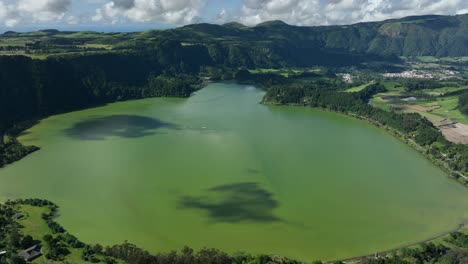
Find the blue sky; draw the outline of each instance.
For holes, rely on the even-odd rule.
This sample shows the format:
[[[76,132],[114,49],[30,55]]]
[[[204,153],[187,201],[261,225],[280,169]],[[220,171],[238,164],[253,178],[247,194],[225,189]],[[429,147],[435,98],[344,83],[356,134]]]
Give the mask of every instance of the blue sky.
[[[193,23],[205,22],[218,24],[235,21],[248,25],[253,25],[270,20],[282,20],[290,24],[311,26],[319,25],[347,24],[367,21],[371,21],[415,15],[434,14],[451,15],[468,13],[468,0],[462,0],[290,0],[0,0],[0,31],[12,30],[21,31],[48,28],[55,28],[65,30],[131,31],[143,30],[153,28],[168,28]]]

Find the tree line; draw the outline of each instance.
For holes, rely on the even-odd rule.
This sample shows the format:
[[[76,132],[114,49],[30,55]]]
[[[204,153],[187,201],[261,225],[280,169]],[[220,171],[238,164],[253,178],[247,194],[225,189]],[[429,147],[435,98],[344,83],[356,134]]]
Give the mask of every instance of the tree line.
[[[461,112],[466,115],[468,115],[468,90],[464,90],[462,94],[459,95],[458,107]]]
[[[0,204],[0,250],[6,250],[7,254],[0,256],[0,264],[20,264],[27,263],[17,253],[41,242],[38,238],[22,233],[20,222],[14,219],[14,215],[19,213],[18,209],[20,205],[28,205],[48,208],[50,212],[42,214],[42,219],[47,223],[49,230],[42,238],[45,244],[43,251],[47,259],[57,261],[67,261],[71,249],[81,249],[81,259],[87,262],[113,264],[119,263],[144,264],[274,264],[298,264],[303,262],[280,256],[263,254],[254,255],[246,253],[229,254],[220,250],[211,248],[204,248],[196,251],[189,247],[184,247],[178,251],[152,254],[127,241],[119,245],[105,246],[98,244],[91,245],[81,242],[53,220],[59,210],[58,206],[48,200],[34,199],[21,199]],[[460,232],[452,232],[444,239],[445,244],[424,243],[417,247],[411,248],[404,248],[379,258],[366,257],[356,261],[357,263],[366,264],[416,264],[433,263],[460,264],[467,263],[468,257],[468,235]],[[312,264],[322,264],[322,261],[316,261]],[[334,264],[341,264],[345,262],[335,261]]]
[[[35,60],[22,56],[0,56],[0,167],[12,162],[37,149],[33,147],[24,147],[13,138],[18,134],[17,127],[28,128],[20,125],[26,121],[40,118],[45,116],[118,101],[159,96],[168,97],[188,97],[193,92],[201,87],[202,81],[194,72],[199,72],[199,62],[194,62],[180,46],[169,43],[153,44],[152,50],[137,51],[130,53],[120,53],[50,58],[45,60]]]
[[[461,144],[452,143],[446,140],[441,133],[434,127],[430,121],[416,113],[398,113],[391,111],[386,111],[372,106],[369,101],[373,95],[385,91],[385,87],[379,83],[375,83],[356,93],[347,93],[337,90],[320,89],[312,85],[296,84],[289,85],[276,85],[267,90],[264,101],[281,104],[301,104],[306,106],[323,108],[338,112],[346,113],[350,113],[359,117],[371,120],[379,124],[396,130],[407,138],[412,140],[421,146],[425,147],[427,155],[438,160],[442,160],[448,164],[452,170],[468,175],[468,146]],[[453,177],[460,177],[457,173]]]

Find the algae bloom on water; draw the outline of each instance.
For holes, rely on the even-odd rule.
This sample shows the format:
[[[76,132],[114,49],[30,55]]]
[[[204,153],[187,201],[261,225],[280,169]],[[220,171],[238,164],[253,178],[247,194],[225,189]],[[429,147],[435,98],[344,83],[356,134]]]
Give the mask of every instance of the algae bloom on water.
[[[252,87],[229,83],[214,83],[187,99],[149,99],[111,104],[106,106],[51,117],[43,120],[21,138],[22,142],[41,146],[41,150],[12,165],[0,170],[0,195],[1,199],[30,197],[48,199],[61,206],[61,215],[57,220],[69,231],[85,242],[109,244],[121,243],[126,240],[153,252],[179,249],[185,245],[197,248],[213,247],[230,252],[242,251],[254,253],[277,254],[308,261],[318,259],[337,259],[372,253],[420,241],[452,229],[468,218],[468,191],[451,180],[422,156],[390,135],[364,122],[337,114],[301,107],[273,107],[259,104],[264,93]]]

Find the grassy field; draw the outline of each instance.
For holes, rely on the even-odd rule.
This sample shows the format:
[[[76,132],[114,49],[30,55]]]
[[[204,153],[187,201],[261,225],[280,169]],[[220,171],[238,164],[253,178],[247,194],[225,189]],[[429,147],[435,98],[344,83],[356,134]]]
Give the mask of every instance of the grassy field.
[[[371,101],[372,106],[383,109],[383,110],[390,111],[390,104],[386,101],[384,101],[380,96],[376,96],[372,98]]]
[[[413,109],[406,109],[401,112],[410,113],[418,113],[425,117],[433,122],[437,122],[441,121],[445,119],[450,119],[464,124],[468,124],[468,117],[464,115],[457,109],[458,99],[457,97],[449,97],[445,98],[440,98],[435,101],[427,102],[419,102],[417,101],[412,104],[428,107],[433,106],[440,106],[440,108],[430,111],[420,111]],[[374,106],[386,110],[390,110],[392,104],[379,98],[373,98],[372,102]],[[393,103],[393,104],[397,105],[397,103]]]
[[[432,102],[421,103],[422,106],[430,106],[439,105],[440,108],[433,110],[429,113],[436,119],[439,118],[443,118],[441,119],[448,118],[468,125],[468,117],[462,114],[458,109],[458,96],[452,96],[450,97],[445,97],[437,98],[437,100]]]
[[[387,82],[382,82],[382,83],[388,91],[384,93],[380,93],[374,96],[371,100],[372,106],[377,107],[387,111],[390,111],[391,107],[391,103],[382,99],[382,97],[389,96],[401,96],[404,91],[404,87],[400,86],[398,82],[390,81],[385,81]]]
[[[105,34],[89,31],[69,33],[69,32],[54,33],[52,36],[50,32],[38,31],[37,32],[21,33],[14,33],[7,35],[0,35],[0,56],[5,56],[20,55],[29,57],[35,59],[44,59],[51,56],[73,55],[94,54],[101,52],[111,52],[113,45],[106,43],[93,42],[96,41],[104,41],[110,38],[118,38],[120,34]],[[38,42],[50,41],[53,42],[61,39],[65,41],[66,44],[50,44],[50,43],[39,49],[28,47],[28,44],[32,44]],[[70,44],[70,40],[74,40],[74,44]],[[44,48],[48,50],[48,52],[44,52]]]
[[[280,69],[262,68],[257,68],[259,69],[249,70],[249,71],[254,74],[263,73],[273,73],[282,75],[286,77],[293,75],[299,74],[303,72],[303,70],[287,69]]]
[[[114,47],[112,45],[100,44],[87,43],[83,45],[79,45],[78,47],[85,48],[96,48],[110,50]]]
[[[373,106],[383,109],[388,111],[392,109],[392,105],[398,106],[399,105],[416,105],[424,107],[440,106],[440,108],[429,111],[421,111],[414,109],[405,109],[401,111],[407,113],[414,112],[418,113],[435,123],[444,119],[450,119],[461,123],[468,124],[468,117],[462,114],[458,109],[458,95],[448,96],[444,96],[445,94],[461,90],[468,89],[468,86],[454,87],[447,86],[440,88],[423,90],[415,94],[407,93],[403,87],[396,82],[383,82],[384,86],[387,88],[387,92],[375,95],[371,100]],[[409,97],[414,96],[418,100],[408,102],[406,101],[398,100],[398,98],[405,97]],[[396,100],[384,100],[383,97],[396,97]]]
[[[39,240],[44,243],[43,236],[51,233],[46,223],[42,218],[42,214],[49,213],[50,209],[46,207],[38,207],[27,205],[21,205],[20,211],[26,216],[18,221],[23,226],[22,233],[32,236],[34,240]]]
[[[399,84],[398,82],[394,81],[384,81],[386,82],[382,82],[382,83],[388,91],[388,92],[395,93],[400,93],[404,92],[404,87]]]
[[[39,207],[27,205],[21,205],[19,211],[25,216],[18,221],[22,227],[20,230],[23,235],[28,235],[32,236],[34,240],[41,241],[41,244],[44,249],[41,251],[47,250],[45,241],[43,239],[44,236],[48,234],[52,235],[52,234],[44,219],[42,219],[42,214],[46,214],[50,212],[50,209],[47,207]],[[83,249],[68,248],[70,253],[62,263],[88,263],[81,259]],[[44,255],[31,262],[34,263],[43,263],[47,260]],[[59,262],[53,262],[56,263],[61,263]]]
[[[425,94],[436,96],[440,96],[445,94],[462,90],[468,89],[468,86],[464,86],[460,87],[445,87],[433,89],[427,90],[423,90]]]
[[[358,92],[364,89],[368,86],[372,84],[373,83],[375,82],[373,81],[362,85],[350,88],[344,91],[347,92]]]
[[[45,245],[43,238],[46,235],[51,233],[46,223],[42,218],[42,214],[49,213],[50,209],[46,207],[38,207],[27,205],[21,205],[20,210],[25,216],[18,221],[22,225],[21,232],[24,235],[28,235],[32,236],[34,240],[38,240],[41,241],[41,245]],[[34,263],[43,263],[47,260],[43,255],[32,262]]]

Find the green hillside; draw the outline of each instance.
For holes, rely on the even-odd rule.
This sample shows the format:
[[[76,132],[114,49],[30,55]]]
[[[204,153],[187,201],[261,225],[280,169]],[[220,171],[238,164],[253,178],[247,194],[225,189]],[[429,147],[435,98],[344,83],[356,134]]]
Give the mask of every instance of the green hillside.
[[[55,30],[47,30],[25,33],[7,32],[0,36],[0,45],[3,49],[24,50],[26,54],[67,54],[71,52],[109,52],[109,47],[115,52],[150,46],[155,42],[166,40],[176,41],[188,45],[202,46],[211,54],[224,55],[223,64],[249,66],[279,67],[286,66],[335,65],[351,64],[377,58],[382,59],[396,58],[398,56],[414,56],[459,57],[468,55],[468,14],[453,16],[416,16],[377,22],[361,23],[345,26],[329,26],[307,27],[293,26],[280,21],[268,21],[252,27],[248,27],[238,23],[229,23],[222,25],[200,23],[167,30],[152,30],[143,32],[127,33],[69,32],[62,32]]]

